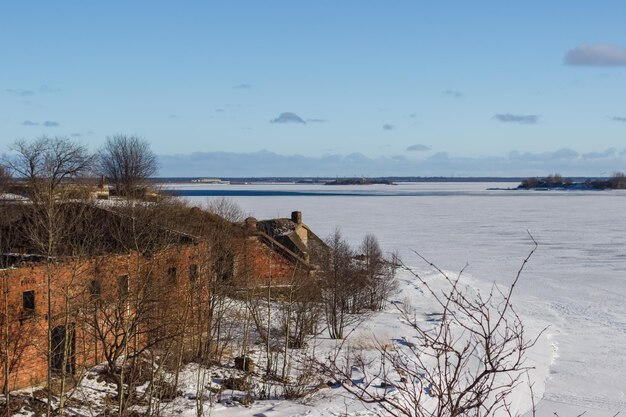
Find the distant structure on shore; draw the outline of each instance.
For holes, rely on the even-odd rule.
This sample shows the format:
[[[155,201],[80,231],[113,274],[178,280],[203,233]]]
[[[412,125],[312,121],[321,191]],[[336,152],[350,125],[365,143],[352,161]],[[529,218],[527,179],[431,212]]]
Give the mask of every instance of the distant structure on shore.
[[[231,181],[225,181],[220,179],[212,178],[202,178],[200,179],[194,179],[190,182],[194,183],[213,184],[218,184],[229,185]]]
[[[396,185],[392,181],[382,178],[337,178],[337,179],[325,182],[326,185],[372,185],[376,184],[391,185]]]

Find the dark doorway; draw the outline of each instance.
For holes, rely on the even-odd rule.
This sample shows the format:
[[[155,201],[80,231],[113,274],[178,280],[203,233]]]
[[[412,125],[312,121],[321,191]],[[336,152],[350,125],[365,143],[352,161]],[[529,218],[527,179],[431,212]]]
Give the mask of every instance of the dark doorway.
[[[52,337],[51,341],[52,345],[52,354],[51,363],[53,371],[62,372],[63,364],[65,361],[66,373],[69,374],[74,374],[75,370],[75,334],[74,325],[70,324],[66,330],[66,326],[57,326],[52,329]],[[67,352],[67,361],[65,355]]]
[[[214,262],[214,269],[216,274],[216,278],[220,281],[224,282],[228,282],[232,281],[234,274],[234,255],[230,252],[226,252],[221,254],[220,254]]]

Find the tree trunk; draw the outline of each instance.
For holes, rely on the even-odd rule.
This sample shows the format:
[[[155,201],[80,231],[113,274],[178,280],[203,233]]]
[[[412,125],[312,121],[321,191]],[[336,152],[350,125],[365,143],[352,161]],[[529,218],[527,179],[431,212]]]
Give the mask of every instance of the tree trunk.
[[[4,348],[5,352],[4,379],[4,390],[3,390],[6,401],[6,408],[7,412],[6,417],[10,416],[10,368],[11,356],[9,351],[10,347],[10,340],[9,333],[10,329],[9,324],[9,288],[8,273],[4,273],[3,291],[4,315],[5,330],[4,328],[5,335]]]

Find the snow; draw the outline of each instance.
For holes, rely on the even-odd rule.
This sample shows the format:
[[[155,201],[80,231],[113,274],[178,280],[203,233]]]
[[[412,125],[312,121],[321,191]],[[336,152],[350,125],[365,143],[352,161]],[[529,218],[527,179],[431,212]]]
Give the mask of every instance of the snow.
[[[398,277],[402,291],[396,294],[385,311],[364,316],[362,321],[351,326],[344,341],[332,340],[323,336],[311,341],[308,349],[302,351],[291,350],[296,369],[299,358],[312,355],[321,361],[342,345],[342,351],[363,351],[367,358],[375,359],[379,357],[379,345],[393,346],[408,353],[414,344],[419,342],[411,328],[401,315],[401,309],[410,309],[411,313],[421,321],[435,325],[439,309],[434,300],[410,272],[399,270]],[[381,408],[375,405],[366,406],[350,395],[339,384],[317,390],[303,399],[292,401],[281,399],[279,395],[267,400],[257,400],[248,406],[243,405],[236,399],[246,396],[244,391],[225,390],[218,394],[204,390],[204,415],[283,417],[290,416],[380,416]],[[196,400],[198,386],[218,388],[223,380],[230,377],[242,377],[243,373],[228,366],[204,368],[191,362],[181,372],[178,389],[182,393],[172,401],[164,401],[154,405],[159,407],[160,415],[171,416],[196,417],[198,404]],[[102,364],[90,370],[72,395],[74,402],[68,403],[67,410],[71,415],[95,415],[103,412],[111,397],[115,395],[115,386],[105,378],[105,368]],[[540,397],[543,391],[543,382],[547,376],[546,370],[555,357],[555,353],[550,344],[540,343],[531,355],[529,364],[539,368],[530,374],[535,386],[535,395]],[[437,272],[431,271],[422,277],[436,291],[444,290],[448,285]],[[512,404],[515,410],[527,410],[530,402],[528,389],[521,389],[516,394]],[[466,276],[460,283],[470,291],[486,290],[490,286]],[[264,360],[262,347],[250,356],[261,366]],[[358,368],[352,376],[353,383],[358,385],[365,374]],[[253,391],[266,390],[264,383],[257,377]],[[373,385],[375,390],[389,390],[394,396],[394,388],[383,388],[380,379]],[[531,322],[528,329],[530,334],[538,334],[538,322]],[[313,385],[326,381],[328,377],[314,374]],[[374,361],[366,370],[371,376],[379,367]],[[399,383],[399,375],[389,375],[387,380],[394,384]],[[139,396],[149,387],[147,382],[138,388]]]
[[[22,201],[27,201],[28,199],[20,195],[9,193],[0,193],[0,200]]]
[[[622,218],[626,210],[626,191],[584,192],[486,190],[516,186],[511,183],[417,183],[394,186],[340,187],[306,185],[264,185],[228,186],[229,190],[291,191],[295,195],[277,196],[230,196],[247,213],[260,219],[286,217],[294,210],[302,210],[304,222],[318,235],[327,236],[338,226],[352,243],[358,244],[366,233],[375,233],[385,251],[399,251],[404,262],[419,269],[425,269],[412,251],[418,252],[445,270],[458,271],[468,263],[466,274],[477,288],[496,282],[503,285],[510,285],[521,262],[531,248],[527,229],[541,245],[528,265],[513,300],[529,330],[539,331],[546,324],[551,325],[530,356],[537,368],[533,377],[535,394],[542,398],[538,405],[538,415],[576,415],[586,410],[586,416],[607,416],[626,409],[626,223]],[[326,408],[314,407],[307,415],[331,415],[342,412],[336,401]],[[270,415],[298,415],[280,413],[281,407],[295,407],[279,404],[266,411]],[[521,391],[518,406],[523,410],[528,408],[528,397]],[[381,314],[382,328],[393,329],[389,317]],[[195,204],[204,205],[208,197],[188,197]],[[346,400],[354,413],[358,411],[358,405]],[[329,193],[347,195],[323,195]]]
[[[427,264],[418,260],[415,250],[447,272],[456,273],[467,264],[462,281],[471,291],[486,292],[494,282],[503,287],[510,285],[522,262],[532,248],[529,230],[540,245],[524,272],[512,299],[529,335],[536,335],[549,325],[527,357],[534,369],[529,374],[538,407],[537,416],[574,416],[586,411],[585,416],[611,416],[626,409],[626,224],[626,191],[583,192],[521,191],[485,190],[516,186],[511,183],[419,183],[394,186],[336,187],[313,185],[279,185],[213,186],[209,185],[175,186],[179,188],[263,191],[271,195],[272,190],[289,191],[289,195],[231,196],[245,211],[259,219],[288,217],[292,210],[302,210],[304,222],[319,236],[327,236],[339,225],[347,239],[357,246],[366,233],[375,233],[384,250],[398,252],[406,264],[436,284],[440,281]],[[204,403],[204,415],[275,417],[298,416],[374,416],[381,410],[371,405],[365,406],[337,385],[319,390],[304,400],[290,401],[278,398],[256,401],[247,407],[232,399],[244,393],[224,390],[220,403]],[[395,306],[411,304],[416,316],[431,321],[438,309],[411,274],[404,272],[399,275],[401,289],[384,312],[370,315],[350,333],[347,343],[375,355],[376,342],[391,343],[404,349],[410,348],[412,333]],[[196,386],[199,367],[192,363],[185,368],[181,376],[182,396],[163,404],[162,415],[196,416]],[[114,392],[113,385],[98,379],[96,369],[84,380],[75,396],[90,404],[97,404],[105,394]],[[515,392],[512,410],[530,414],[531,401],[528,386],[522,385]],[[206,369],[207,384],[216,387],[222,377],[237,375],[237,371],[227,367]],[[336,347],[337,341],[320,338],[313,343],[316,357],[321,358]],[[206,205],[208,197],[188,197],[193,204]],[[96,410],[76,409],[76,415],[89,415]],[[262,362],[262,348],[254,360]]]

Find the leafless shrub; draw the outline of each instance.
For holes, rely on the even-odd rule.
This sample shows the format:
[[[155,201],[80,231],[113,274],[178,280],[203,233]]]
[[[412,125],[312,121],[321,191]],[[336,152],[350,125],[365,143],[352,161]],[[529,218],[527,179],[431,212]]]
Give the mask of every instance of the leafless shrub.
[[[295,374],[286,379],[283,388],[283,397],[290,400],[302,399],[314,393],[325,385],[321,382],[321,375],[317,371],[313,360],[309,358],[298,362],[294,367]]]
[[[209,212],[219,216],[224,219],[231,222],[240,222],[244,220],[245,214],[243,210],[237,203],[230,199],[226,198],[219,198],[209,201],[207,208]]]
[[[402,339],[391,345],[378,339],[374,359],[366,353],[342,348],[322,368],[331,376],[342,383],[345,389],[365,403],[377,404],[393,416],[427,417],[470,416],[481,417],[494,415],[500,411],[511,414],[510,395],[517,386],[524,383],[524,377],[530,368],[526,363],[526,354],[533,346],[541,334],[528,338],[523,323],[512,306],[512,294],[526,264],[538,246],[533,238],[534,247],[525,259],[509,289],[502,292],[495,284],[487,295],[468,293],[460,283],[462,272],[456,277],[451,277],[419,255],[418,256],[436,270],[449,289],[444,293],[434,288],[430,282],[415,271],[409,270],[416,280],[439,306],[438,319],[434,323],[417,319],[406,309],[399,308],[399,312],[412,330],[411,337]]]

